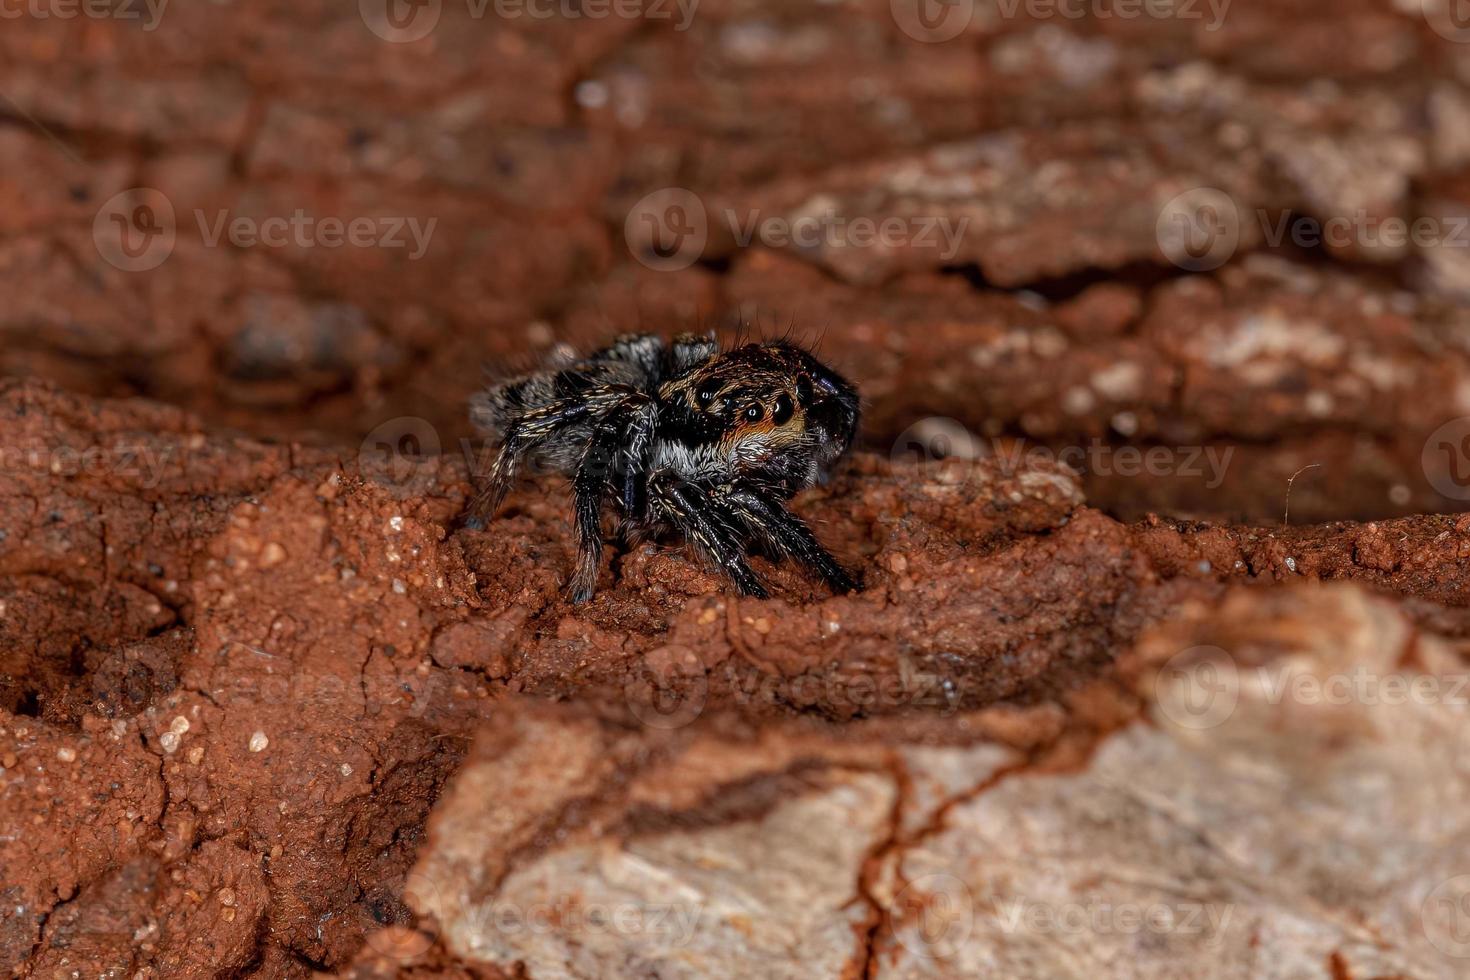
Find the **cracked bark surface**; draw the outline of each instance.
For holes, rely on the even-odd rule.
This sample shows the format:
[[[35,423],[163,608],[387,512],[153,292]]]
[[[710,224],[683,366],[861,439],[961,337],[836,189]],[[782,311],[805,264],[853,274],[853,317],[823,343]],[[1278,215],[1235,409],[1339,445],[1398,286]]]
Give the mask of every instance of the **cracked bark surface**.
[[[1009,726],[1010,742],[981,738],[985,714],[898,731],[785,723],[760,727],[712,716],[674,730],[631,729],[572,707],[517,706],[484,729],[430,823],[428,847],[408,880],[407,900],[438,925],[446,948],[472,962],[544,976],[934,976],[1168,977],[1459,976],[1463,951],[1451,909],[1434,900],[1465,864],[1464,701],[1293,704],[1280,687],[1365,673],[1410,682],[1462,685],[1466,663],[1456,645],[1418,630],[1393,603],[1349,586],[1264,591],[1239,589],[1144,636],[1125,660],[1122,686],[1083,690],[1069,726],[1059,730],[1039,713]],[[1230,704],[1197,701],[1209,678],[1180,644],[1228,652]]]
[[[539,927],[475,933],[500,901],[524,912],[595,881],[616,841],[646,841],[603,897],[644,910],[650,862],[673,862],[718,892],[717,858],[774,846],[771,873],[748,868],[729,887],[782,924],[762,935],[730,903],[668,909],[709,962],[736,951],[773,972],[880,972],[905,947],[894,903],[951,900],[894,896],[899,866],[1005,781],[1084,767],[1135,736],[1106,735],[1139,715],[1132,660],[1211,642],[1255,657],[1251,632],[1341,620],[1343,635],[1308,633],[1299,642],[1345,643],[1380,619],[1401,624],[1391,651],[1413,648],[1416,665],[1443,671],[1442,642],[1416,630],[1464,636],[1470,521],[1452,517],[1270,529],[1155,520],[1126,525],[1086,506],[1075,474],[1052,463],[996,460],[907,463],[858,454],[828,487],[805,494],[796,505],[866,578],[863,594],[832,598],[789,568],[761,565],[779,591],[770,601],[735,600],[680,548],[648,545],[609,558],[596,601],[574,609],[560,595],[575,550],[554,481],[518,488],[491,530],[451,530],[470,488],[463,459],[428,456],[408,472],[383,470],[374,455],[256,444],[143,402],[96,402],[30,382],[0,391],[9,453],[22,463],[1,491],[7,652],[0,849],[14,902],[4,912],[6,953],[26,970],[79,965],[193,975],[222,962],[243,973],[288,974],[388,952],[403,969],[453,953],[493,970],[525,958],[555,975],[570,942],[577,972],[675,955],[655,934],[635,951],[621,931],[572,939]],[[92,463],[61,480],[29,448],[100,448]],[[1404,598],[1330,600],[1291,584],[1341,579]],[[456,785],[424,850],[428,809],[454,772]],[[134,605],[146,616],[110,615],[105,635],[85,611]],[[414,923],[442,926],[445,947],[427,948]],[[1246,638],[1197,639],[1236,626]]]

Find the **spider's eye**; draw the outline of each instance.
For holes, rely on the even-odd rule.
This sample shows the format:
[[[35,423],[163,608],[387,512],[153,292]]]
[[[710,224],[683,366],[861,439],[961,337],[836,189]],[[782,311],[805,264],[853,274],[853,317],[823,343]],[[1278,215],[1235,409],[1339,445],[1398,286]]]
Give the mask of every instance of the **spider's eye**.
[[[746,408],[743,414],[744,419],[750,423],[755,423],[760,421],[764,415],[764,409],[759,403],[750,405]]]
[[[702,407],[706,407],[713,401],[720,388],[719,382],[713,379],[708,379],[700,384],[695,390],[695,397],[698,403]]]
[[[775,399],[772,416],[773,422],[777,425],[783,425],[790,420],[794,412],[794,407],[789,396],[783,393]]]
[[[805,374],[800,374],[796,380],[796,391],[798,400],[804,407],[810,405],[814,394],[813,384],[809,376]]]

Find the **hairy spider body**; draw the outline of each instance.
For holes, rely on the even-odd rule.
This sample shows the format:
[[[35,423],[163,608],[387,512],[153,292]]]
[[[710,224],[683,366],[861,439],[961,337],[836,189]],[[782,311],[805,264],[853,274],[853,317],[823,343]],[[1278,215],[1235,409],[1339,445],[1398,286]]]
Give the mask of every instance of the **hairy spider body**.
[[[610,501],[630,539],[675,530],[708,561],[726,573],[742,594],[764,598],[768,593],[745,559],[752,548],[771,558],[790,558],[817,572],[838,593],[858,587],[807,526],[783,505],[795,494],[817,482],[833,462],[851,446],[859,419],[859,399],[852,385],[799,346],[784,342],[754,343],[723,352],[711,337],[682,335],[669,342],[655,335],[626,335],[582,360],[564,357],[544,371],[505,381],[474,397],[471,407],[472,422],[501,445],[470,507],[470,519],[482,524],[493,516],[524,459],[533,458],[571,477],[579,555],[568,593],[576,603],[592,596],[602,553],[601,514]]]

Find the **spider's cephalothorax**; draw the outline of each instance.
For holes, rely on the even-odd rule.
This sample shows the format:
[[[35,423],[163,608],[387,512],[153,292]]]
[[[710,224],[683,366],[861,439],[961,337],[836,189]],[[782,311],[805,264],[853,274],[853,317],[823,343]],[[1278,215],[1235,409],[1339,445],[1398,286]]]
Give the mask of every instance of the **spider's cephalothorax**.
[[[481,523],[493,516],[524,457],[531,456],[572,477],[579,561],[568,591],[575,602],[593,595],[602,549],[600,518],[605,503],[612,502],[631,537],[671,528],[732,579],[742,594],[763,597],[768,593],[745,559],[752,546],[771,558],[793,558],[819,573],[836,592],[852,591],[857,585],[784,502],[819,479],[830,464],[851,446],[859,420],[859,399],[852,385],[800,347],[784,342],[753,344],[722,352],[712,338],[684,334],[669,342],[652,335],[628,335],[582,360],[566,358],[544,371],[498,384],[472,400],[471,420],[501,445],[470,509],[470,519]]]

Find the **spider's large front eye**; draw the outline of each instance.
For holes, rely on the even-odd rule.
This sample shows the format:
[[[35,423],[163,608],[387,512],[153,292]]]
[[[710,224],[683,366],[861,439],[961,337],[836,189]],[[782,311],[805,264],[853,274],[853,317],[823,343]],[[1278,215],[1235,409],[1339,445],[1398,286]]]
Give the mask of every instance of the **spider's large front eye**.
[[[764,409],[759,403],[750,405],[746,408],[743,414],[745,421],[752,423],[760,422],[764,415]]]
[[[720,389],[720,383],[714,379],[708,379],[701,383],[695,390],[695,397],[700,407],[707,407],[713,400]]]
[[[794,407],[789,396],[783,393],[775,399],[772,416],[773,422],[777,425],[783,425],[790,420],[794,412]]]

